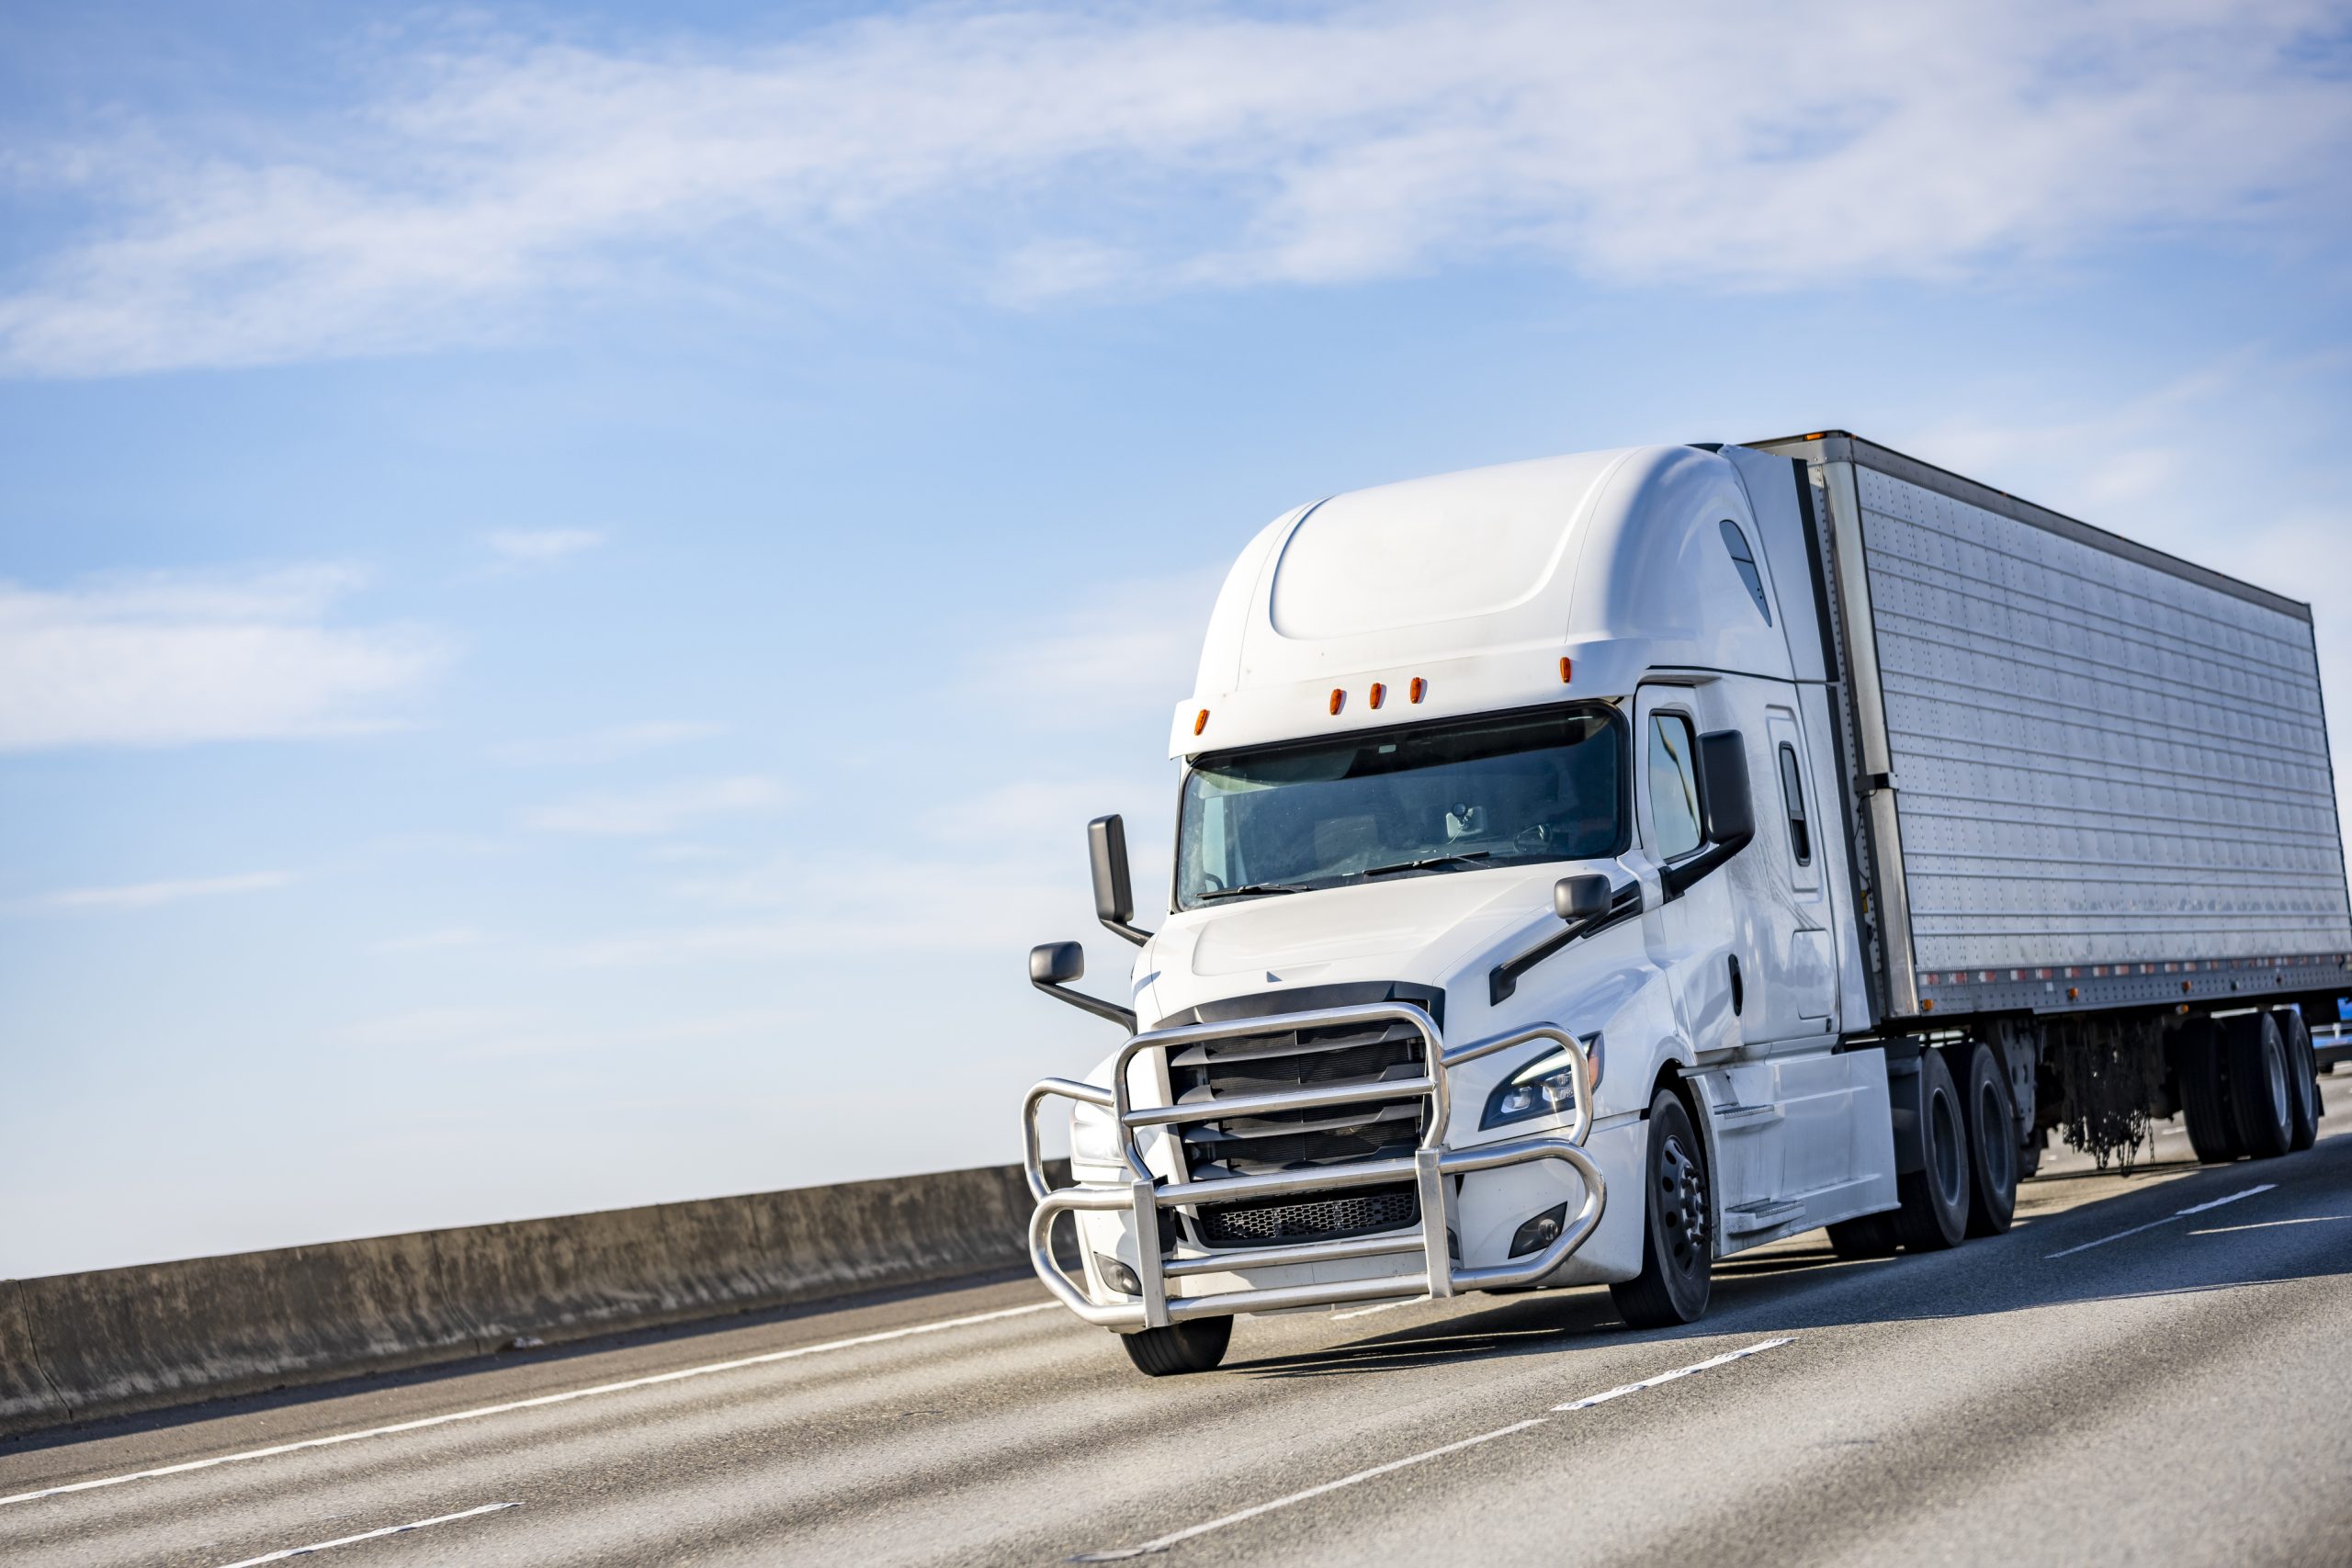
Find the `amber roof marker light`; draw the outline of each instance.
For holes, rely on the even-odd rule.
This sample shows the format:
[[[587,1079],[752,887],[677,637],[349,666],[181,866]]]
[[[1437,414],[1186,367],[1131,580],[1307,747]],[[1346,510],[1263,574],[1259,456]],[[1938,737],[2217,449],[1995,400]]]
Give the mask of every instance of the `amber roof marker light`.
[[[1408,701],[1413,704],[1419,704],[1426,694],[1427,683],[1422,678],[1416,677],[1411,680],[1408,686]]]
[[[1570,658],[1563,656],[1559,660],[1559,674],[1562,683],[1571,683],[1572,661]]]
[[[1203,708],[1198,711],[1193,729],[1193,735],[1197,737],[1203,734],[1209,716],[1209,709]]]
[[[1369,689],[1368,698],[1370,706],[1376,710],[1383,706],[1386,689],[1384,683],[1374,682]]]
[[[1330,694],[1329,704],[1329,714],[1336,716],[1340,713],[1344,705],[1346,694],[1343,689],[1334,689]]]

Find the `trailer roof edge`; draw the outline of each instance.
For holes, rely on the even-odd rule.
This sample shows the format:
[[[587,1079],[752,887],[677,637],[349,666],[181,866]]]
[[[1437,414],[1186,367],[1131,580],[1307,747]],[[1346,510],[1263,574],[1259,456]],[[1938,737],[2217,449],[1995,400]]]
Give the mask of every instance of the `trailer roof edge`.
[[[2035,503],[1842,430],[1739,443],[1750,448],[1816,462],[1859,459],[1864,465],[1937,491],[2272,610],[2309,625],[2314,620],[2310,604],[2257,586]]]

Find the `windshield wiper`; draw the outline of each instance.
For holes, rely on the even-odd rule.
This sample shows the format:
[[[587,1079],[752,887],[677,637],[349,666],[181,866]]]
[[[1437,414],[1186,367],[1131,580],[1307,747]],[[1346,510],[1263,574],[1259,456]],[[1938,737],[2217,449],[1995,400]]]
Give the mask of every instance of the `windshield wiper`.
[[[1225,888],[1206,890],[1198,895],[1200,901],[1261,894],[1290,894],[1315,890],[1303,885],[1272,882],[1262,882]]]
[[[1367,877],[1432,868],[1446,864],[1476,863],[1490,858],[1490,851],[1477,851],[1448,853],[1367,868],[1359,874]]]

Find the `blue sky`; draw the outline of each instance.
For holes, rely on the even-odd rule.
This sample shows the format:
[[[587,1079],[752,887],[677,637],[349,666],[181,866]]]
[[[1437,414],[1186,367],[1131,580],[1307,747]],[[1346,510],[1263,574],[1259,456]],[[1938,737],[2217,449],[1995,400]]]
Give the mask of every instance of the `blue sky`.
[[[1750,31],[1739,7],[1655,26],[1614,7],[904,7],[390,10],[16,6],[0,22],[0,1274],[26,1274],[1009,1159],[1025,1083],[1087,1065],[1111,1032],[1032,993],[1020,966],[1032,942],[1079,935],[1107,976],[1130,951],[1090,930],[1080,826],[1100,810],[1128,813],[1146,884],[1161,880],[1174,773],[1160,752],[1221,566],[1267,517],[1331,491],[1482,463],[1631,442],[1755,438],[1837,424],[2317,604],[2330,692],[2352,705],[2352,468],[2342,432],[2352,409],[2352,55],[2342,9],[2313,6],[1972,6]]]

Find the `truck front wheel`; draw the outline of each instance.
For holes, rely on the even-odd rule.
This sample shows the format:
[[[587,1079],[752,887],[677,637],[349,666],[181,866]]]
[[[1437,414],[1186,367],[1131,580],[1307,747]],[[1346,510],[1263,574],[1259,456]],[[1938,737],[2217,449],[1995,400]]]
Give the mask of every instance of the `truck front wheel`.
[[[1159,1377],[1209,1371],[1222,1361],[1230,1342],[1233,1319],[1220,1315],[1118,1336],[1134,1365],[1148,1376]]]
[[[1697,1320],[1706,1310],[1711,1292],[1712,1231],[1709,1190],[1703,1148],[1679,1099],[1669,1090],[1661,1090],[1653,1101],[1649,1116],[1645,1174],[1645,1233],[1642,1270],[1635,1279],[1610,1285],[1612,1300],[1627,1325],[1637,1329],[1677,1326]]]

